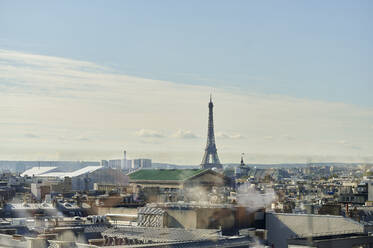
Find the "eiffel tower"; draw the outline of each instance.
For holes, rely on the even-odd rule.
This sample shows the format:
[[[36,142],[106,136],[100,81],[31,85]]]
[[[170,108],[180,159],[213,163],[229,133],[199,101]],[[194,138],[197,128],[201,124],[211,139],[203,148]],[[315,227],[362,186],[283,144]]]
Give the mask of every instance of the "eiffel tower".
[[[215,168],[222,169],[222,166],[219,160],[216,147],[214,134],[213,115],[213,105],[212,100],[210,94],[210,101],[208,105],[209,109],[208,129],[208,133],[207,142],[204,155],[202,160],[201,167],[204,169],[208,169]]]

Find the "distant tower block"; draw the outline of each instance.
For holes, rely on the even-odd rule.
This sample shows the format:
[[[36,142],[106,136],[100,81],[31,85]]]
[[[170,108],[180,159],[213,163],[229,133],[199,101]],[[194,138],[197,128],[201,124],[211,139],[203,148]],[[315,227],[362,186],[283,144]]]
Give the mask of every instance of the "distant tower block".
[[[210,94],[210,101],[208,106],[209,108],[208,129],[208,133],[207,142],[204,155],[202,160],[201,167],[204,169],[209,169],[213,168],[222,169],[222,166],[218,157],[214,134],[213,115],[213,105],[212,100]]]

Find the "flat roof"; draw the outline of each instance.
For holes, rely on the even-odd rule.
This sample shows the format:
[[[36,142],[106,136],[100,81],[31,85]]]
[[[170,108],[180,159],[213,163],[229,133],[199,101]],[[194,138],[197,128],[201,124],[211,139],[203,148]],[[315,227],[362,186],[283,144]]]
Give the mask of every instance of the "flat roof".
[[[38,176],[49,171],[56,169],[58,167],[33,167],[25,171],[21,174],[19,175],[23,177],[26,176]]]
[[[43,202],[45,203],[13,203],[9,204],[10,208],[13,209],[55,209],[52,204]]]
[[[112,228],[107,230],[102,233],[103,236],[115,237],[126,238],[136,238],[141,239],[152,240],[157,242],[176,241],[206,240],[217,239],[219,238],[219,230],[215,229],[194,229],[172,228],[167,228],[145,227],[126,227],[122,226],[124,227]]]
[[[68,177],[74,177],[79,176],[84,174],[93,172],[104,167],[101,166],[87,166],[85,167],[75,171],[69,172],[56,172],[44,173],[37,176],[44,177],[57,177],[61,178]]]

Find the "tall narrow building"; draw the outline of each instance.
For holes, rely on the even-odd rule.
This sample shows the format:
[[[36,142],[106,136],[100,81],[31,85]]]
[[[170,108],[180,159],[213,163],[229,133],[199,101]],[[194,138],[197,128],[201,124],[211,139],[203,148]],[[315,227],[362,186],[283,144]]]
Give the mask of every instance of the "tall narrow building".
[[[215,168],[219,169],[223,168],[218,157],[217,150],[215,142],[214,130],[213,117],[213,105],[212,100],[210,94],[210,101],[208,105],[209,109],[208,127],[208,131],[207,142],[204,155],[202,160],[201,167],[204,169],[208,169]]]

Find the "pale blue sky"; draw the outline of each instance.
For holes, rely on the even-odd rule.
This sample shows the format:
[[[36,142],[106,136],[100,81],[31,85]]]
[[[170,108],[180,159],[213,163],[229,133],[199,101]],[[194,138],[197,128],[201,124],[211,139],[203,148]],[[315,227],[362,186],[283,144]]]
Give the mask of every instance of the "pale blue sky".
[[[69,159],[96,160],[116,158],[123,148],[128,149],[128,157],[145,156],[160,162],[200,164],[206,140],[208,103],[210,91],[214,96],[214,114],[216,137],[219,155],[223,163],[238,162],[243,151],[247,156],[247,161],[273,163],[279,162],[334,161],[373,161],[373,82],[372,60],[373,56],[373,1],[138,1],[0,1],[0,159]]]
[[[112,67],[122,73],[148,78],[191,84],[209,85],[227,88],[235,87],[265,94],[280,94],[303,98],[337,101],[369,107],[373,107],[373,72],[372,68],[373,48],[373,1],[187,1],[94,1],[0,1],[0,48],[10,50],[89,61]]]

